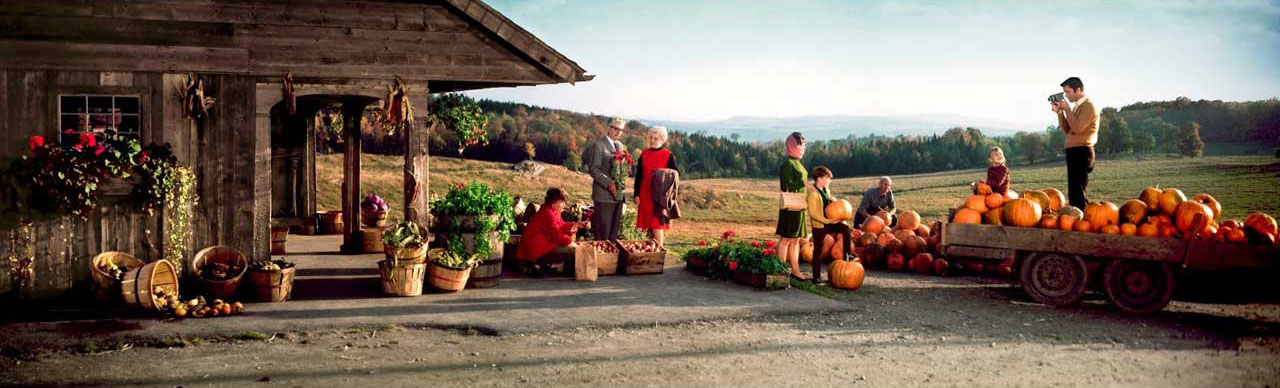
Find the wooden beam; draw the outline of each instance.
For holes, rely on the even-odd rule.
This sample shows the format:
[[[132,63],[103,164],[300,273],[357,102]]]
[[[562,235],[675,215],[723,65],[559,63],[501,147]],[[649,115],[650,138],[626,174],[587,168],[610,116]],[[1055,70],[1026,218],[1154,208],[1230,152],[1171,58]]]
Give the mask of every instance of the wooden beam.
[[[0,40],[0,68],[112,71],[195,72],[249,73],[249,51],[238,48],[212,48],[208,47],[78,43],[8,40]]]
[[[436,128],[428,120],[428,94],[425,90],[418,98],[411,95],[411,102],[415,107],[415,124],[409,129],[404,132],[404,176],[403,180],[405,201],[404,214],[405,220],[414,222],[424,227],[428,227],[429,202],[429,164],[428,143],[431,132]]]
[[[342,189],[343,217],[344,223],[343,231],[344,241],[341,251],[351,253],[358,253],[361,249],[361,236],[356,235],[359,229],[360,173],[361,132],[360,123],[366,104],[354,103],[343,103],[344,132],[345,136],[344,163],[344,179]]]

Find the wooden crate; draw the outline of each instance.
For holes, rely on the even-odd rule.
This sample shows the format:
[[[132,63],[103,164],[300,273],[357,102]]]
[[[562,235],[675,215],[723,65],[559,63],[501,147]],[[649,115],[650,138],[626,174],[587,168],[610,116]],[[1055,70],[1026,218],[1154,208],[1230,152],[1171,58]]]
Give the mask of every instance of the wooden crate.
[[[579,246],[575,251],[575,279],[583,281],[595,281],[598,276],[609,275],[613,275],[617,273],[618,253],[605,252],[596,247],[596,243],[602,243],[602,241],[581,241]],[[589,265],[586,263],[594,263],[594,265]]]
[[[733,272],[733,279],[741,284],[752,286],[764,290],[773,290],[786,289],[790,288],[790,280],[789,275],[785,274],[773,275],[762,275],[750,273],[745,271],[738,270]]]
[[[619,246],[619,252],[623,252],[618,256],[625,262],[624,274],[629,275],[652,274],[659,274],[663,273],[667,251],[663,250],[656,252],[647,252],[637,253],[624,251]],[[647,241],[645,240],[629,240],[622,243],[632,242],[631,243]]]

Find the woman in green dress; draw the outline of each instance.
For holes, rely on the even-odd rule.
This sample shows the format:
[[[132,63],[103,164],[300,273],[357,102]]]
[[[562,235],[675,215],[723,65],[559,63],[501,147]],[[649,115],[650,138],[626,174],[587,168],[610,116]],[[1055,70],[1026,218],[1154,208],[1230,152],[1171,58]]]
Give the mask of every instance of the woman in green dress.
[[[794,211],[780,209],[776,233],[780,238],[777,248],[777,253],[780,259],[789,263],[791,268],[792,276],[800,280],[807,280],[806,276],[801,272],[799,265],[799,257],[803,239],[807,234],[806,222],[808,218],[804,210]],[[806,193],[807,172],[800,161],[805,152],[805,141],[803,135],[798,132],[793,132],[786,140],[786,152],[788,157],[780,167],[780,187],[783,192],[800,193]]]

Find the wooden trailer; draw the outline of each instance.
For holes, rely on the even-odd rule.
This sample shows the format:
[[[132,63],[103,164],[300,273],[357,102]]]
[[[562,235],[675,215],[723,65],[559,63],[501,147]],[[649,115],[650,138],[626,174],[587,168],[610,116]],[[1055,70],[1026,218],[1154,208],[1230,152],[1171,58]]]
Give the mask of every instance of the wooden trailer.
[[[1169,303],[1182,275],[1189,271],[1232,271],[1258,269],[1275,269],[1280,263],[1280,246],[1256,246],[1189,239],[1158,238],[991,225],[945,223],[942,228],[941,252],[950,260],[1012,264],[1017,280],[1028,295],[1038,302],[1055,306],[1071,305],[1079,301],[1091,286],[1101,290],[1111,304],[1124,311],[1132,313],[1148,313],[1161,310]]]

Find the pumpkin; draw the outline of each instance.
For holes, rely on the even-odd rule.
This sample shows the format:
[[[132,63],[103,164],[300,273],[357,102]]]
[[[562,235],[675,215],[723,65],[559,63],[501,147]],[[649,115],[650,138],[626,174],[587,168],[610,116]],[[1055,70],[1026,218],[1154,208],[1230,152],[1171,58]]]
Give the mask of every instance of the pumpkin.
[[[1199,235],[1205,232],[1209,223],[1212,219],[1212,210],[1207,206],[1201,203],[1192,201],[1186,201],[1178,204],[1174,213],[1175,227],[1185,235],[1190,236]],[[1197,226],[1193,224],[1197,215],[1201,215],[1204,219],[1202,225]]]
[[[867,233],[872,234],[878,234],[883,231],[886,225],[885,220],[877,216],[874,215],[867,218],[864,222],[862,226],[862,230]]]
[[[882,210],[874,214],[879,217],[884,221],[886,225],[894,225],[894,216],[892,216],[886,211]]]
[[[1040,207],[1041,211],[1046,211],[1050,208],[1051,202],[1048,195],[1042,191],[1038,190],[1027,190],[1022,192],[1022,198],[1031,200],[1036,202]]]
[[[1269,215],[1259,212],[1254,212],[1247,216],[1244,223],[1244,227],[1252,230],[1261,234],[1266,234],[1268,233],[1274,236],[1279,233],[1276,219]]]
[[[1256,239],[1255,245],[1275,245],[1277,240],[1277,235],[1270,233],[1260,233]]]
[[[1008,203],[1002,208],[1002,219],[1005,225],[1021,227],[1033,227],[1039,222],[1042,209],[1038,203],[1029,199],[1023,198],[1008,201]]]
[[[877,242],[877,235],[869,233],[866,233],[855,239],[857,245],[863,247],[867,247],[873,243]]]
[[[927,226],[923,225],[919,225],[915,231],[915,232],[917,236],[926,237],[926,238],[930,236],[931,234],[931,229]]]
[[[977,224],[981,223],[982,217],[982,213],[973,210],[968,208],[962,208],[957,211],[952,221],[952,222],[962,224]]]
[[[1237,243],[1243,243],[1247,242],[1247,234],[1243,228],[1230,228],[1226,238],[1228,242]]]
[[[902,240],[900,240],[893,238],[886,244],[884,244],[887,251],[893,253],[899,253],[904,251],[905,245]]]
[[[887,253],[882,245],[878,243],[872,243],[865,248],[863,259],[865,259],[868,265],[872,265],[877,266],[884,262],[886,253]]]
[[[905,240],[910,237],[915,236],[914,230],[898,229],[893,232],[894,237],[900,240]]]
[[[1119,212],[1120,216],[1119,220],[1122,223],[1140,224],[1145,219],[1148,209],[1146,204],[1142,201],[1133,199],[1127,201],[1121,206]]]
[[[1163,238],[1171,238],[1176,237],[1178,231],[1177,228],[1170,224],[1161,224],[1159,227],[1159,236]]]
[[[932,222],[931,222],[928,227],[931,232],[936,232],[941,231],[942,226],[943,222],[942,220],[936,220]]]
[[[1082,210],[1073,206],[1068,205],[1061,208],[1058,212],[1059,217],[1066,215],[1072,216],[1077,219],[1084,218],[1084,214]]]
[[[892,234],[888,233],[883,233],[877,238],[877,242],[881,245],[883,246],[887,246],[889,242],[895,238]]]
[[[1187,200],[1186,197],[1181,190],[1172,188],[1162,190],[1159,201],[1160,211],[1166,214],[1173,214],[1176,210],[1177,205]]]
[[[1197,237],[1208,239],[1212,238],[1218,234],[1218,226],[1214,224],[1209,224],[1201,234],[1197,235]]]
[[[889,269],[895,271],[901,270],[905,267],[906,263],[904,256],[898,253],[892,253],[887,256],[886,264]]]
[[[1098,229],[1100,233],[1113,235],[1120,234],[1120,228],[1116,225],[1112,224],[1108,224],[1103,226]]]
[[[1063,214],[1058,217],[1057,221],[1058,225],[1058,229],[1065,231],[1073,231],[1076,224],[1079,220],[1079,218],[1072,215]]]
[[[914,271],[921,274],[929,274],[933,272],[933,262],[934,260],[931,254],[927,253],[920,253],[913,257],[911,264],[914,264]]]
[[[992,209],[988,211],[982,215],[983,221],[981,222],[985,224],[998,225],[1003,225],[1002,217],[1004,210],[1003,206],[1000,208]]]
[[[1120,228],[1120,234],[1125,235],[1132,236],[1137,235],[1138,228],[1135,224],[1131,223],[1125,223],[1120,225],[1119,230]]]
[[[861,230],[857,229],[851,229],[850,234],[851,242],[855,242],[859,240],[860,237],[864,234]]]
[[[829,253],[829,257],[822,258],[824,261],[829,258],[833,260],[841,259],[845,259],[845,253],[843,249],[843,244],[836,244],[832,241],[831,248]]]
[[[933,273],[938,276],[949,276],[951,273],[951,268],[950,264],[944,258],[938,258],[933,261]]]
[[[1006,201],[1019,198],[1019,196],[1018,192],[1011,190],[1010,190],[1005,193],[1003,193],[1005,196]]]
[[[814,250],[815,245],[807,239],[804,239],[801,247],[800,254],[800,259],[807,263],[812,261]]]
[[[1100,228],[1107,225],[1119,225],[1119,208],[1113,203],[1102,201],[1089,203],[1084,210],[1084,219],[1090,222],[1091,226],[1095,228]]]
[[[1160,233],[1158,224],[1152,223],[1144,223],[1138,227],[1137,232],[1139,236],[1150,237],[1158,237]]]
[[[928,247],[928,243],[925,238],[918,236],[911,236],[903,240],[905,256],[912,256],[927,251]]]
[[[1162,214],[1153,217],[1149,217],[1149,219],[1158,225],[1172,225],[1172,220],[1169,215]]]
[[[1228,237],[1230,233],[1234,228],[1223,226],[1219,228],[1217,233],[1213,236],[1213,240],[1219,242],[1228,242]]]
[[[852,205],[848,201],[841,199],[833,200],[826,206],[825,211],[826,217],[830,220],[838,222],[839,221],[844,221],[852,219],[853,209]]]
[[[1146,205],[1148,212],[1158,212],[1160,209],[1160,199],[1162,192],[1159,188],[1153,187],[1148,187],[1142,190],[1138,198],[1141,201]]]
[[[1221,216],[1222,212],[1222,207],[1219,201],[1210,195],[1208,194],[1202,193],[1194,196],[1189,199],[1191,201],[1200,203],[1207,206],[1212,212],[1212,219],[1215,220]]]
[[[1054,214],[1043,214],[1038,224],[1038,228],[1051,229],[1056,229],[1058,226],[1058,217]]]
[[[1232,219],[1228,219],[1230,220],[1223,221],[1220,226],[1223,227],[1237,228],[1241,228],[1245,225],[1244,224],[1238,220]]]
[[[836,260],[829,268],[832,286],[836,288],[851,290],[857,290],[862,284],[865,277],[865,270],[861,262],[857,261]]]
[[[1076,222],[1074,230],[1078,232],[1087,232],[1085,233],[1093,232],[1094,228],[1093,230],[1091,223],[1087,220],[1080,220]]]
[[[984,182],[976,182],[974,189],[974,194],[981,195],[985,195],[992,194],[993,190],[991,186]]]
[[[920,226],[920,217],[917,212],[908,210],[901,213],[898,218],[897,228],[912,231],[916,230]]]
[[[981,213],[988,211],[988,207],[986,205],[986,196],[980,195],[975,194],[968,197],[965,202],[964,207]]]
[[[1060,210],[1060,208],[1067,204],[1067,200],[1063,192],[1055,188],[1049,188],[1042,190],[1048,197],[1050,202],[1049,211],[1056,212]]]

